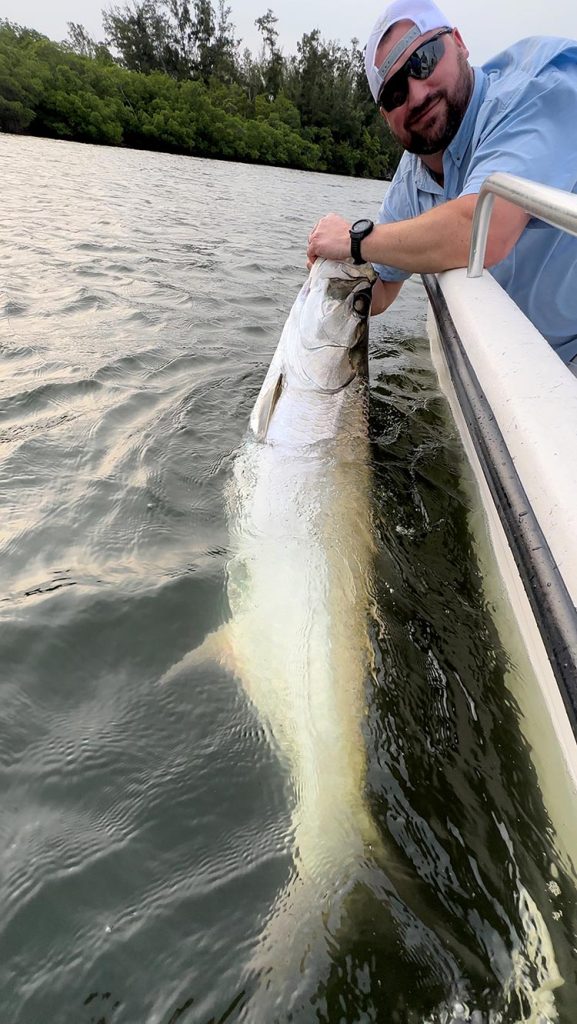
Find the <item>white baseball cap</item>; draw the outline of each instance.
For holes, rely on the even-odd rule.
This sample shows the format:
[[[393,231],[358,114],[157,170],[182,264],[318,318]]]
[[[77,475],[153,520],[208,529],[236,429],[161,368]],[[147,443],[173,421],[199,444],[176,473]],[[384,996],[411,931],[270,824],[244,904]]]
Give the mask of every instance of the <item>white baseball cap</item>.
[[[452,28],[451,23],[432,0],[394,0],[375,23],[368,40],[365,51],[365,68],[372,95],[376,103],[384,81],[390,69],[409,46],[423,34],[437,28],[447,27]],[[401,20],[409,20],[414,23],[412,28],[399,40],[378,68],[375,64],[375,56],[379,43],[388,29]]]

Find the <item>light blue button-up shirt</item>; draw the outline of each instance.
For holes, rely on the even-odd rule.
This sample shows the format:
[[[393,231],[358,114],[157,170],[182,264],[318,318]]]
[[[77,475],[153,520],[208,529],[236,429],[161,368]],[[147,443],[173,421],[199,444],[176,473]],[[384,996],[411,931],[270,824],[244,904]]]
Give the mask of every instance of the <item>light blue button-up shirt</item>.
[[[444,187],[437,183],[417,155],[404,153],[377,218],[380,224],[411,218],[453,198],[478,192],[484,180],[491,172],[502,171],[577,193],[577,41],[536,36],[520,41],[474,72],[474,89],[461,125],[443,157]],[[577,238],[532,218],[509,255],[490,269],[495,278],[567,363],[577,355]],[[411,275],[391,266],[375,265],[384,281],[402,281]]]

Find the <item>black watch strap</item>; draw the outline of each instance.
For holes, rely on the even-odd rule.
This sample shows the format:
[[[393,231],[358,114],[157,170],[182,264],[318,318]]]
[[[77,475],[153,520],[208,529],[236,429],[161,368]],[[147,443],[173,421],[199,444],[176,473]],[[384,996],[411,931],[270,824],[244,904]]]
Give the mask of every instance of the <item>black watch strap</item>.
[[[351,255],[355,264],[360,264],[364,262],[361,252],[361,243],[372,231],[374,227],[374,223],[370,220],[366,219],[362,219],[355,222],[351,227],[349,232],[351,243]]]
[[[362,238],[356,237],[351,237],[351,255],[355,264],[360,264],[364,262],[362,258],[361,251],[361,244]]]

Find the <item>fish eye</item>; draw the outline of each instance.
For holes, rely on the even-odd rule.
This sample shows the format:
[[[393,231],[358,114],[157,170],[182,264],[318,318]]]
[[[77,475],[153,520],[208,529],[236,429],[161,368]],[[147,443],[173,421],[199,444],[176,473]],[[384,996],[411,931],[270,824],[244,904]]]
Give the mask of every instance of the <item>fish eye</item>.
[[[355,293],[353,304],[353,309],[360,317],[364,317],[368,316],[371,304],[371,293],[367,291],[359,291]]]

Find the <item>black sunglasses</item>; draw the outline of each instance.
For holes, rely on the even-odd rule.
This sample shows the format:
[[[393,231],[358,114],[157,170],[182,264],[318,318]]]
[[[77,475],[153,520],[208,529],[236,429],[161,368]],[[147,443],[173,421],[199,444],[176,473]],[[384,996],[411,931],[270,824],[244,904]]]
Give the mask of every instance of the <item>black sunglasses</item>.
[[[445,47],[441,37],[446,34],[452,33],[452,29],[445,28],[436,35],[432,37],[414,51],[398,71],[383,86],[379,94],[378,103],[385,111],[389,112],[405,103],[408,95],[408,77],[425,80],[432,74],[445,52]]]

